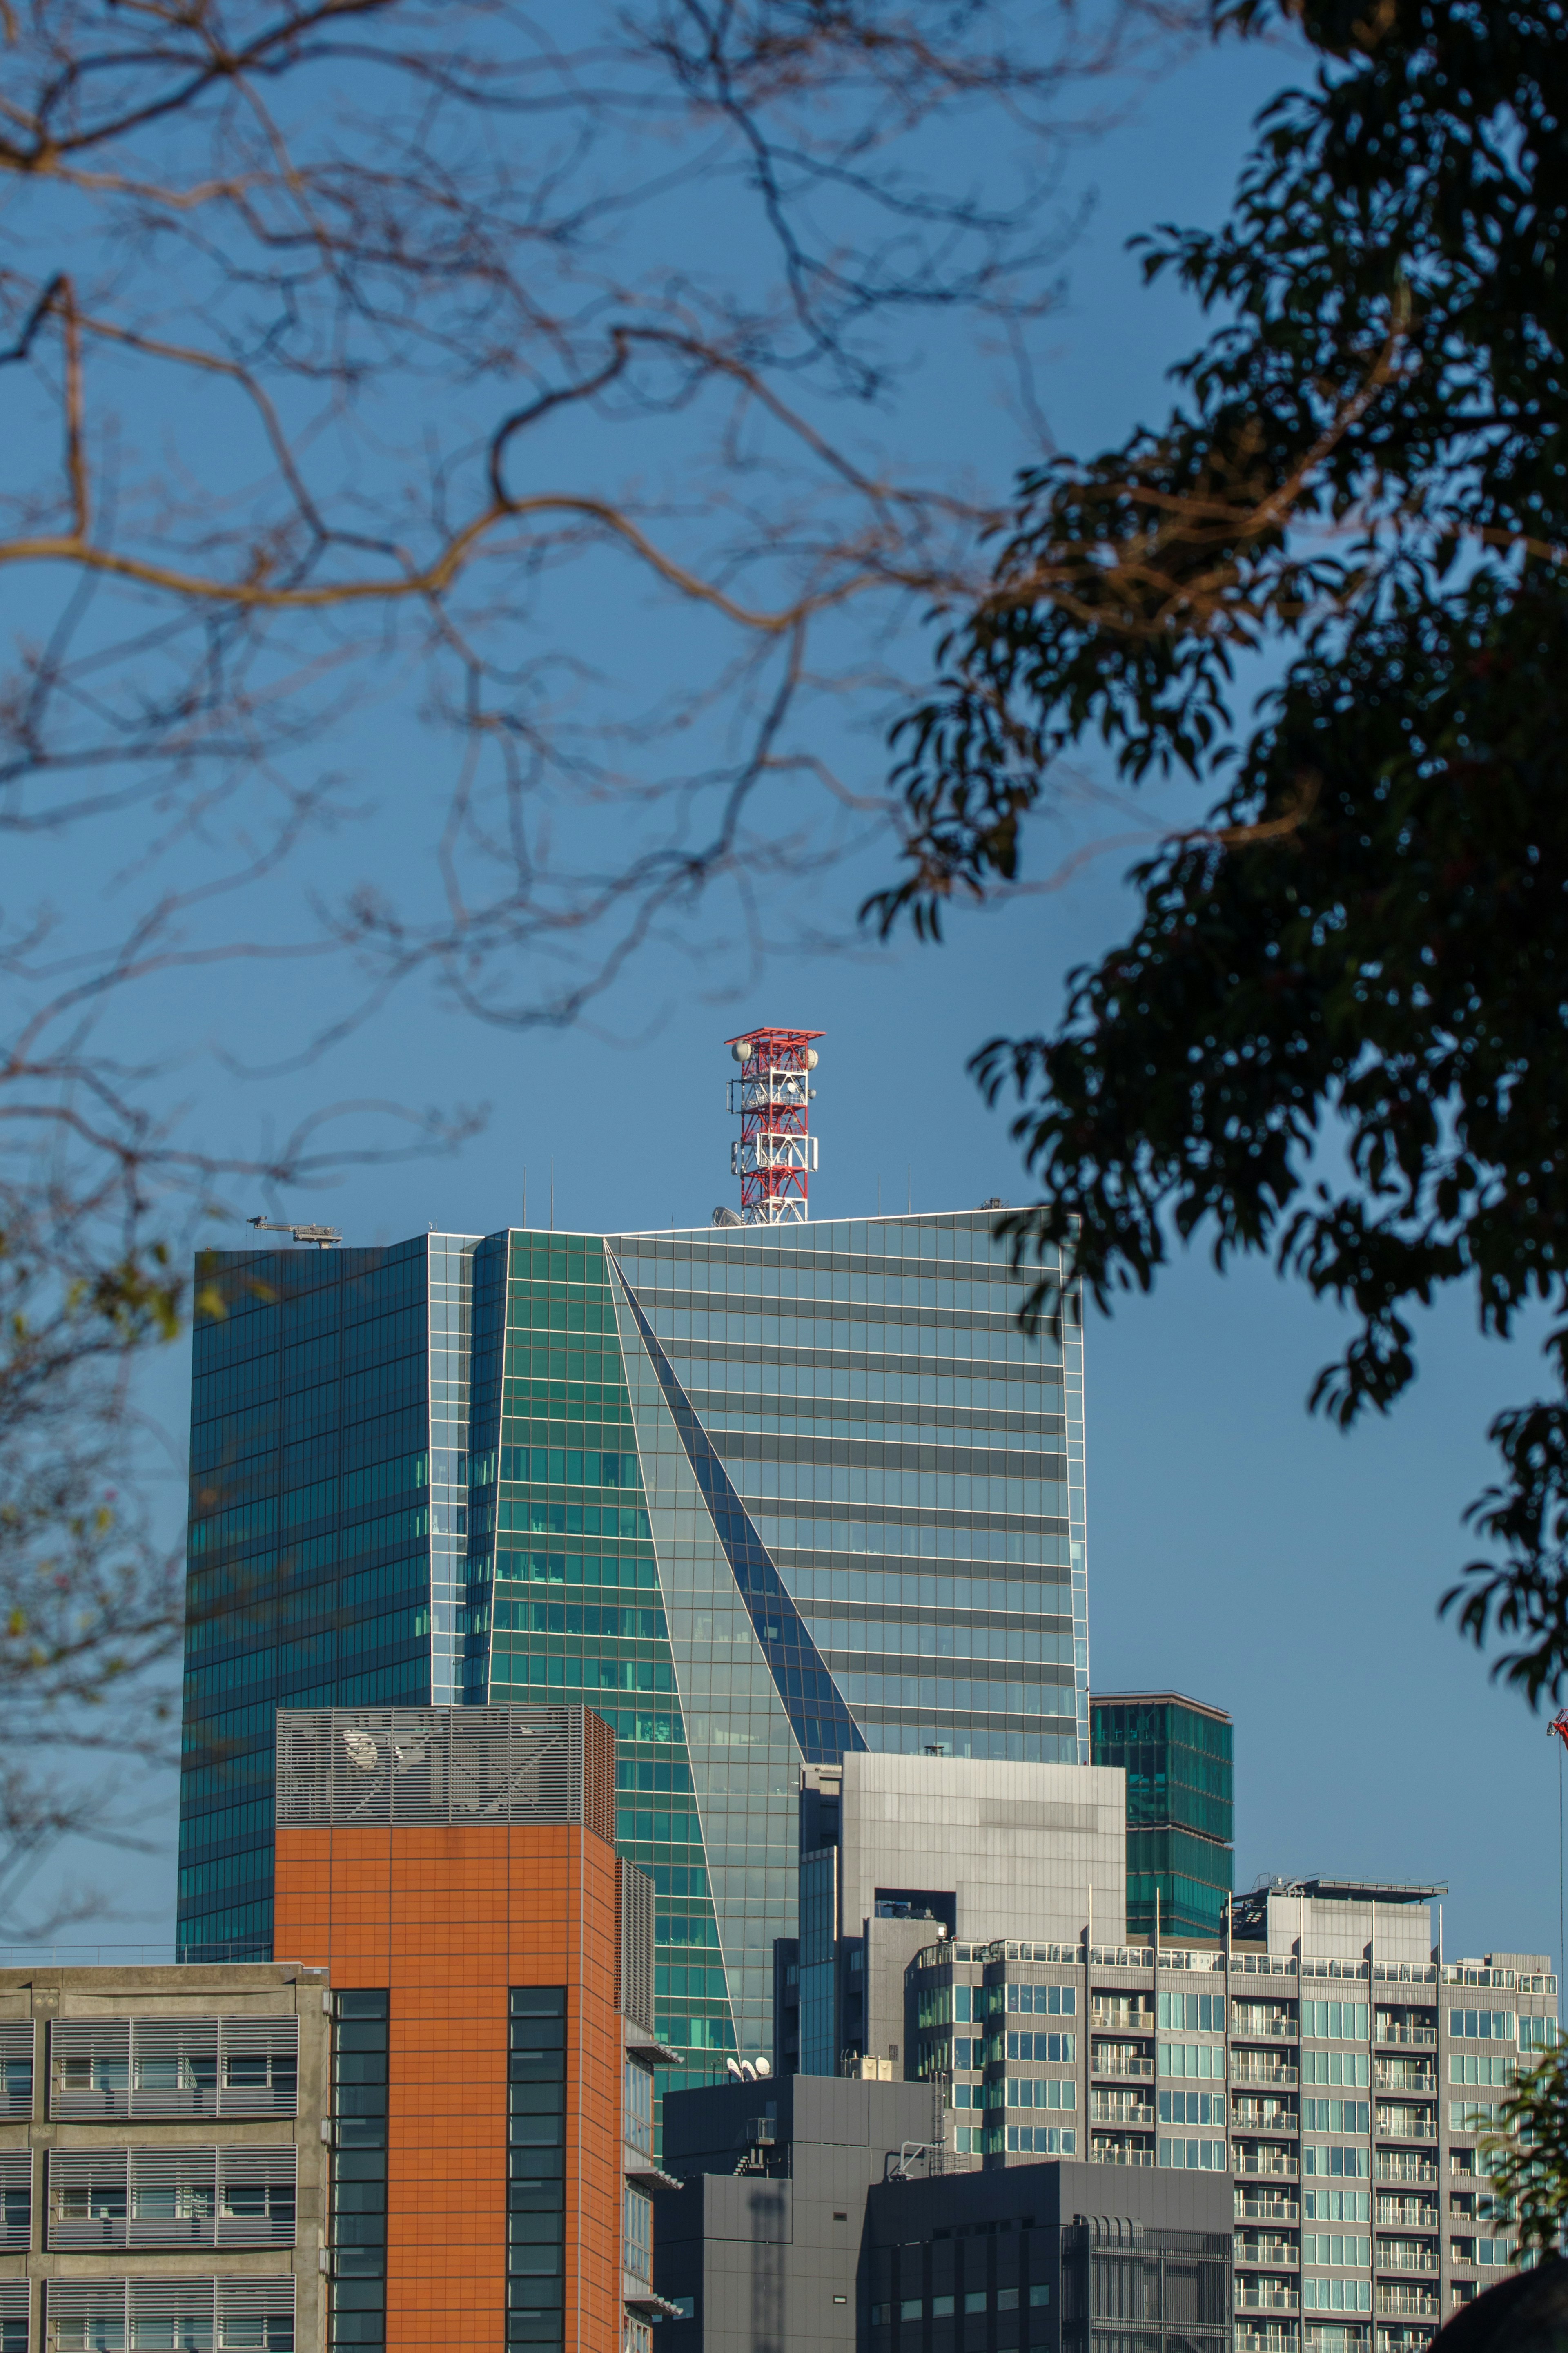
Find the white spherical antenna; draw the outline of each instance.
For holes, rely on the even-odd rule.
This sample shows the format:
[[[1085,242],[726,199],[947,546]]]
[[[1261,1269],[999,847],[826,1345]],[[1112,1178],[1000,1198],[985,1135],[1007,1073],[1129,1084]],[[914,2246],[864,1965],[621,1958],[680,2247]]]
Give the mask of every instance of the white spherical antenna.
[[[772,2075],[771,2061],[764,2055],[759,2054],[754,2063],[755,2074],[759,2078],[764,2079]]]

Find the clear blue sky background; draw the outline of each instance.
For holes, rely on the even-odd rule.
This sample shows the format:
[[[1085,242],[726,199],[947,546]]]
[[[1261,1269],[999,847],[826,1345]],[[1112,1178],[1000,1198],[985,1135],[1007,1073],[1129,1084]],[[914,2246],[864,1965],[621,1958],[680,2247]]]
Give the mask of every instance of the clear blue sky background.
[[[1483,1346],[1458,1304],[1430,1320],[1418,1386],[1391,1421],[1343,1437],[1306,1416],[1305,1392],[1336,1340],[1332,1321],[1257,1269],[1219,1278],[1200,1260],[1090,1329],[1088,1356],[1091,1660],[1098,1688],[1176,1687],[1230,1709],[1237,1722],[1238,1885],[1263,1871],[1363,1873],[1446,1881],[1449,1953],[1558,1948],[1558,1771],[1540,1719],[1488,1683],[1485,1668],[1434,1617],[1435,1598],[1466,1554],[1459,1514],[1489,1472],[1485,1420],[1538,1377],[1532,1344]],[[829,1216],[890,1208],[962,1206],[1025,1190],[1004,1117],[987,1111],[965,1073],[965,1059],[992,1030],[1049,1022],[1068,968],[1106,945],[1127,923],[1123,851],[1091,860],[1066,887],[955,926],[945,947],[779,956],[743,997],[705,998],[689,965],[651,955],[583,1030],[520,1036],[478,1029],[409,997],[338,1060],[268,1098],[278,1114],[342,1090],[383,1086],[414,1101],[487,1100],[490,1124],[454,1163],[363,1170],[335,1192],[292,1200],[295,1214],[331,1216],[353,1241],[396,1237],[426,1227],[485,1231],[522,1219],[543,1223],[553,1161],[556,1224],[593,1229],[703,1221],[731,1194],[722,1038],[755,1021],[798,1022],[826,1030],[816,1115],[823,1161],[813,1206]],[[1205,53],[1140,97],[1123,125],[1074,165],[1073,187],[1096,192],[1096,211],[1065,269],[1068,300],[1038,334],[1040,398],[1059,442],[1083,447],[1159,408],[1161,372],[1194,334],[1194,316],[1172,290],[1143,290],[1124,239],[1156,219],[1214,220],[1222,212],[1253,110],[1291,69],[1282,52]],[[925,421],[970,437],[983,468],[1011,453],[1013,427],[990,404],[984,370],[933,350]],[[172,1907],[172,1802],[158,1795],[147,1828],[171,1840],[155,1862],[107,1869],[128,1936],[166,1936]],[[824,926],[840,931],[879,871],[865,862],[823,884]],[[314,979],[268,976],[257,1025],[286,1028]],[[1036,869],[1121,821],[1101,816],[1035,844]],[[157,1403],[181,1422],[185,1367],[170,1356],[159,1371]],[[239,1102],[213,1084],[215,1120]]]

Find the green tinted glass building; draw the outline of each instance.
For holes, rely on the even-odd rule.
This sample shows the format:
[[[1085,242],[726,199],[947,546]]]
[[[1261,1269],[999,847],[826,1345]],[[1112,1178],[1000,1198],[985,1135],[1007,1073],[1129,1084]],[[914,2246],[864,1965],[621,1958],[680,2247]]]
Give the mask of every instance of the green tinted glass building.
[[[771,2047],[773,1939],[795,1933],[799,1768],[862,1746],[1026,1759],[1089,1758],[1081,1338],[1026,1340],[1016,1319],[1022,1289],[984,1212],[621,1236],[431,1235],[390,1249],[223,1254],[213,1271],[228,1311],[197,1336],[179,1932],[192,1956],[267,1948],[273,1713],[276,1707],[582,1698],[617,1733],[621,1850],[656,1882],[659,2031],[705,2073],[727,2053]]]
[[[1090,1704],[1092,1762],[1123,1767],[1127,1778],[1127,1934],[1134,1941],[1148,1941],[1154,1934],[1157,1896],[1161,1936],[1214,1938],[1222,1933],[1226,1905],[1234,1885],[1234,1768],[1232,1720],[1221,1710],[1172,1694],[1095,1695]]]

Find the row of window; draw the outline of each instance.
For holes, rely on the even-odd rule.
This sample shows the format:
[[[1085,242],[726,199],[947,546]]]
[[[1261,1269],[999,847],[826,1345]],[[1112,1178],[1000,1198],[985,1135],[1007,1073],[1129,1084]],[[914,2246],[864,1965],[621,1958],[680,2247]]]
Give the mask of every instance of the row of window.
[[[921,2027],[976,2023],[1010,2014],[1062,2017],[1076,2017],[1077,1989],[1073,1985],[1016,1983],[983,1985],[926,1981],[921,1984],[918,1996],[918,2022]]]
[[[96,2148],[89,2151],[54,2150],[47,2153],[47,2237],[49,2247],[71,2249],[292,2245],[295,2238],[297,2191],[296,2151],[291,2144],[279,2147]],[[28,2244],[30,2157],[0,2157],[5,2244]]]
[[[1370,2059],[1366,2052],[1337,2051],[1302,2051],[1300,2060],[1300,2079],[1302,2084],[1313,2084],[1367,2088],[1370,2083]]]
[[[1020,2032],[1008,2031],[1005,2041],[1006,2059],[1054,2063],[1076,2062],[1078,2038],[1072,2033]],[[992,2057],[1000,2057],[1000,2037],[995,2037],[992,2046]]]
[[[520,1552],[502,1547],[494,1555],[494,1575],[499,1580],[558,1586],[577,1585],[659,1590],[657,1561],[651,1553]],[[470,1562],[470,1573],[488,1571],[488,1564],[482,1555],[476,1555]]]
[[[1303,2279],[1301,2289],[1301,2305],[1304,2311],[1370,2313],[1372,2306],[1372,2290],[1370,2279],[1326,2280]]]
[[[884,1653],[889,1663],[901,1655],[933,1662],[952,1659],[959,1666],[968,1661],[993,1661],[1022,1664],[1072,1663],[1074,1657],[1071,1620],[1064,1620],[1057,1626],[1037,1620],[1011,1625],[986,1625],[948,1616],[943,1621],[924,1622],[915,1616],[838,1616],[812,1613],[805,1620],[807,1631],[825,1654],[841,1656],[847,1665],[865,1666],[864,1653]]]
[[[914,2297],[871,2305],[870,2316],[872,2326],[889,2326],[895,2317],[901,2323],[920,2321],[928,2315],[934,2319],[965,2314],[1019,2310],[1021,2299],[1027,2308],[1041,2309],[1050,2305],[1049,2284],[1037,2283],[1026,2289],[1007,2286],[994,2291],[973,2290],[957,2295],[941,2295],[927,2298]]]
[[[334,1996],[332,2203],[332,2283],[331,2325],[332,2353],[378,2353],[385,2341],[387,2181],[390,2022],[388,1993],[384,1989],[344,1989]]]
[[[1159,2048],[1159,2071],[1162,2076],[1205,2078],[1223,2081],[1227,2073],[1226,2047],[1222,2044],[1185,2043],[1160,2043]]]
[[[295,2342],[294,2280],[287,2274],[240,2278],[51,2278],[43,2284],[45,2341],[58,2353],[125,2353],[132,2348],[180,2348],[184,2353],[292,2353]],[[22,2280],[0,2284],[0,2347],[4,2353],[26,2353],[28,2285]]]
[[[527,1496],[500,1502],[495,1524],[500,1534],[574,1535],[647,1542],[652,1540],[648,1513],[639,1505],[576,1504],[537,1491]]]
[[[1328,2267],[1371,2269],[1372,2245],[1370,2235],[1316,2232],[1304,2232],[1300,2239],[1300,2254],[1303,2264]]]
[[[1225,2141],[1161,2137],[1158,2142],[1158,2163],[1162,2168],[1178,2169],[1224,2171],[1227,2168]]]
[[[184,1699],[193,1704],[207,1702],[229,1690],[252,1683],[270,1683],[331,1664],[428,1641],[430,1628],[429,1605],[422,1604],[352,1621],[268,1648],[242,1651],[212,1665],[187,1672],[184,1679]]]
[[[508,2342],[550,2353],[564,2344],[564,2147],[566,2075],[566,1995],[564,1988],[515,1989],[509,1997]],[[651,2245],[651,2216],[633,2213],[628,2204],[622,2219],[625,2242]]]

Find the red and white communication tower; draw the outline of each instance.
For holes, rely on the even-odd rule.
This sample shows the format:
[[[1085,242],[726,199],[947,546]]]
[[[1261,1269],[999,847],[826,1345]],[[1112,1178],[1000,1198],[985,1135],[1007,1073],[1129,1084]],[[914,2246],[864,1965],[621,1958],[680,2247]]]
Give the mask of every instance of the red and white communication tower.
[[[742,1136],[731,1147],[731,1173],[740,1175],[742,1187],[741,1223],[758,1225],[805,1220],[808,1214],[808,1179],[817,1166],[816,1139],[809,1134],[809,1103],[815,1092],[808,1081],[819,1060],[811,1043],[824,1032],[764,1027],[726,1041],[742,1073],[729,1083],[729,1107],[742,1118]]]

